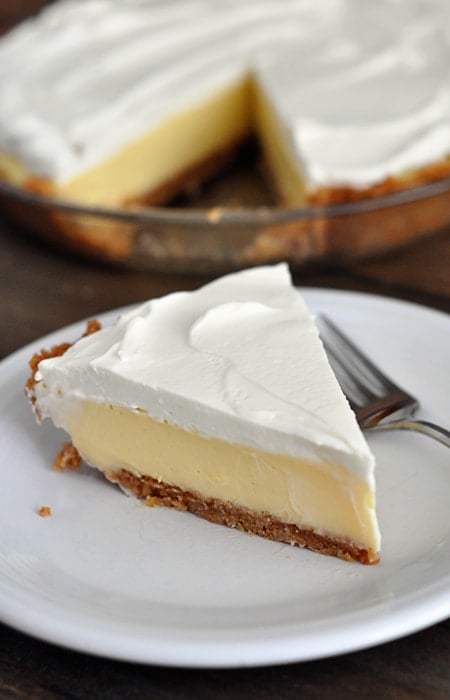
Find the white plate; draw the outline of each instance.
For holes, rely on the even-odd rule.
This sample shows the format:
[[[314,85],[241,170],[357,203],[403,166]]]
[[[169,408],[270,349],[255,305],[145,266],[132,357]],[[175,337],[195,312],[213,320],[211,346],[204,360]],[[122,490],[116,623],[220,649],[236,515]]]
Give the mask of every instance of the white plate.
[[[49,424],[38,428],[23,394],[29,356],[37,349],[77,337],[85,324],[78,324],[51,335],[16,353],[0,365],[1,476],[0,507],[0,617],[8,624],[49,641],[83,651],[126,660],[192,667],[225,667],[266,664],[312,659],[355,650],[399,637],[446,618],[450,612],[450,452],[423,436],[403,433],[373,434],[368,437],[378,460],[378,510],[383,539],[381,564],[371,567],[351,564],[212,525],[188,514],[166,509],[149,509],[121,493],[92,470],[58,473],[51,469],[52,460],[64,437]],[[328,313],[392,375],[422,399],[421,416],[448,423],[450,321],[444,314],[406,303],[360,294],[322,290],[306,290],[304,294],[312,311]],[[53,516],[43,519],[36,514],[41,505],[51,505]],[[104,323],[114,319],[116,312],[102,316]]]

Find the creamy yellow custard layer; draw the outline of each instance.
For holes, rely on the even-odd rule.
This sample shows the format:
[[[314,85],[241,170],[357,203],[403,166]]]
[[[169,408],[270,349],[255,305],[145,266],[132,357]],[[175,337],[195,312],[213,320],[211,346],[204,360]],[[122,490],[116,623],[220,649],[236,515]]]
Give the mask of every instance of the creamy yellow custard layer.
[[[48,183],[49,189],[63,199],[78,201],[88,204],[100,204],[104,206],[119,206],[128,200],[138,199],[167,186],[172,181],[201,164],[214,154],[225,152],[244,139],[250,129],[250,91],[248,79],[244,79],[216,92],[194,106],[173,115],[95,166],[84,171],[76,177],[64,183]],[[14,185],[26,186],[27,180],[34,175],[13,157],[0,151],[0,172]]]
[[[281,202],[287,206],[303,206],[307,200],[306,183],[300,172],[299,165],[295,160],[282,133],[282,127],[273,107],[260,89],[254,84],[253,106],[255,127],[263,149],[267,168]]]
[[[136,474],[149,476],[206,497],[217,498],[259,512],[271,513],[282,521],[317,530],[324,534],[347,539],[376,553],[378,547],[374,511],[374,495],[367,483],[338,465],[314,462],[266,452],[213,438],[208,438],[164,422],[158,422],[147,414],[105,404],[82,401],[60,416],[62,426],[70,433],[74,445],[89,463],[105,472],[121,468]]]

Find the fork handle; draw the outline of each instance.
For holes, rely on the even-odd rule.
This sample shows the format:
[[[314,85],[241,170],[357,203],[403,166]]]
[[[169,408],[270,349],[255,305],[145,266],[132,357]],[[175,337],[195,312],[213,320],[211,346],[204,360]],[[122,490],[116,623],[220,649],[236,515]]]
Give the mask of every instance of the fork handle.
[[[392,430],[410,430],[418,432],[436,440],[445,446],[450,448],[450,431],[449,431],[442,427],[430,422],[421,420],[414,420],[403,418],[384,422],[382,421],[369,429]]]

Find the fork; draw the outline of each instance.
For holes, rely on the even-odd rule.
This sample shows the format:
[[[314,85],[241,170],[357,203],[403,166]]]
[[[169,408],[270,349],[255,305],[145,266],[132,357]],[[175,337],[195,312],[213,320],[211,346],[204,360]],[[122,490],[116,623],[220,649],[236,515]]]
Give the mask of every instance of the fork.
[[[450,432],[446,429],[428,421],[413,419],[414,414],[419,405],[419,401],[389,379],[328,317],[322,315],[317,318],[320,335],[330,362],[340,385],[350,404],[362,429],[394,430],[396,429],[417,431],[434,439],[450,448]]]

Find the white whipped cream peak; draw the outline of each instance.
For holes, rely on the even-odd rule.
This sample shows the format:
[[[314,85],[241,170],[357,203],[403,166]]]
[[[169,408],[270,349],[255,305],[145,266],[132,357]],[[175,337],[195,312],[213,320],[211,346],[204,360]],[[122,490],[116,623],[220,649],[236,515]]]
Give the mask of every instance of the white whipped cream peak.
[[[217,2],[205,0],[59,0],[35,18],[29,19],[0,41],[0,148],[22,160],[32,171],[64,183],[179,110],[187,108],[251,71],[281,119],[291,151],[311,187],[342,184],[360,188],[384,180],[388,175],[429,164],[448,155],[450,144],[450,3],[446,0],[228,0]]]
[[[58,426],[58,416],[73,401],[87,399],[147,412],[158,420],[166,420],[188,430],[275,453],[340,464],[373,483],[374,460],[325,356],[314,322],[299,293],[293,288],[287,266],[280,264],[227,275],[193,292],[179,292],[147,302],[122,316],[117,323],[79,340],[61,357],[40,361],[36,394],[42,417],[50,416]]]

